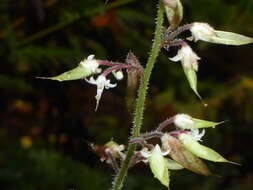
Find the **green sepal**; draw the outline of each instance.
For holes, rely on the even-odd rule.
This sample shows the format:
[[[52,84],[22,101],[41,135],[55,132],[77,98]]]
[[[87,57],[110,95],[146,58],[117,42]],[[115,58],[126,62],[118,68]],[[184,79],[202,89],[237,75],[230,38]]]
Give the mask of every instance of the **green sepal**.
[[[154,176],[156,178],[164,185],[167,187],[169,186],[170,179],[169,176],[168,163],[167,159],[163,156],[161,155],[161,151],[159,146],[157,144],[156,146],[152,151],[151,156],[150,156],[148,161],[149,163],[149,165]]]
[[[213,43],[229,45],[233,45],[237,46],[238,45],[243,45],[253,43],[253,38],[249,37],[239,34],[231,32],[215,30],[215,35],[210,37],[208,37],[203,41],[205,41]]]
[[[179,170],[184,168],[184,167],[175,161],[171,159],[167,159],[168,163],[168,169],[171,170]]]
[[[104,146],[109,148],[114,146],[118,146],[120,145],[115,142],[111,140],[112,141],[107,142]]]
[[[192,119],[194,123],[195,124],[191,127],[195,129],[206,128],[213,127],[213,128],[220,124],[224,123],[224,121],[220,122],[215,122],[203,120],[192,118]]]
[[[201,99],[202,99],[197,90],[197,76],[196,71],[192,68],[188,68],[183,66],[183,69],[187,79],[191,88],[197,96]]]
[[[76,80],[85,78],[95,73],[91,71],[93,70],[91,70],[86,68],[82,65],[80,63],[77,67],[71,70],[65,72],[59,75],[52,77],[36,77],[42,79],[56,80],[60,82],[65,81]]]
[[[170,150],[170,152],[169,154],[173,160],[174,160],[178,163],[185,168],[194,172],[201,175],[207,176],[212,175],[205,163],[202,160],[192,153],[185,148],[181,141],[174,137],[168,134],[165,134],[161,139],[163,145],[163,149],[166,150]]]
[[[202,145],[195,140],[193,138],[190,134],[186,134],[182,133],[184,134],[180,134],[179,138],[180,140],[183,144],[185,148],[195,155],[199,157],[210,161],[217,162],[227,162],[236,164],[236,163],[229,161],[222,156],[218,153],[210,148],[207,147]]]

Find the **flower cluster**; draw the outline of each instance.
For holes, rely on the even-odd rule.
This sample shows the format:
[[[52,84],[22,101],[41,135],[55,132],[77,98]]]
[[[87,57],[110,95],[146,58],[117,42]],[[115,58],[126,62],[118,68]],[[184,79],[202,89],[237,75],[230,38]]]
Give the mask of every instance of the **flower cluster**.
[[[130,143],[136,143],[141,144],[143,148],[135,153],[141,159],[137,159],[149,164],[149,165],[154,176],[156,178],[164,185],[168,187],[169,185],[169,178],[170,174],[169,170],[176,170],[185,168],[194,172],[198,174],[207,176],[212,174],[208,168],[205,164],[200,158],[215,162],[227,162],[234,163],[227,160],[219,154],[213,150],[199,143],[202,139],[205,133],[205,128],[215,127],[223,122],[213,122],[194,118],[189,115],[185,114],[178,114],[161,123],[156,130],[151,132],[140,135],[140,137],[131,139]],[[167,125],[172,124],[176,125],[176,130],[169,132],[162,132]],[[160,138],[161,144],[157,144],[153,145],[146,142],[152,138]],[[201,131],[199,130],[204,129]]]
[[[63,73],[59,75],[52,77],[39,77],[37,78],[56,80],[61,81],[65,81],[83,79],[90,84],[98,86],[97,87],[97,92],[95,97],[96,99],[96,105],[95,110],[97,110],[102,94],[104,90],[104,89],[108,89],[113,88],[117,86],[117,84],[112,84],[110,80],[108,77],[109,74],[112,74],[116,80],[122,80],[124,77],[122,70],[125,69],[129,73],[133,72],[140,76],[142,76],[143,72],[143,68],[142,67],[139,63],[137,59],[133,54],[134,53],[129,53],[125,63],[113,62],[106,61],[104,60],[100,60],[94,59],[95,55],[90,55],[85,59],[79,63],[79,65],[75,68],[69,71]],[[103,70],[105,71],[102,70],[101,66],[107,67],[109,67]],[[96,75],[99,74],[95,79],[93,75]],[[87,78],[90,77],[89,79]]]

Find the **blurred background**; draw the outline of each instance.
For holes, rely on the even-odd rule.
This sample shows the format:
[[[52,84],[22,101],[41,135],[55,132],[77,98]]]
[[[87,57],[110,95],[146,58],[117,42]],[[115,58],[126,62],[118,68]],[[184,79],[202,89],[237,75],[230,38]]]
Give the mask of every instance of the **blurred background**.
[[[121,144],[127,144],[132,118],[126,107],[126,80],[120,81],[117,87],[110,90],[105,90],[97,112],[94,112],[96,87],[81,80],[60,83],[53,81],[36,79],[37,76],[54,76],[75,67],[83,59],[94,53],[96,58],[123,62],[127,54],[130,50],[136,54],[144,67],[149,54],[153,36],[157,1],[117,0],[110,0],[106,7],[104,0],[1,0],[0,7],[0,56],[1,60],[0,83],[0,188],[4,190],[71,190],[98,189],[103,190],[110,189],[113,172],[109,166],[100,162],[99,157],[88,147],[88,142],[102,145],[112,139]],[[189,87],[180,64],[169,61],[168,57],[175,55],[175,49],[169,52],[162,50],[152,75],[146,106],[143,131],[150,131],[167,118],[177,113],[187,113],[195,117],[207,120],[227,122],[214,129],[207,130],[203,143],[214,149],[228,159],[243,165],[239,166],[228,164],[206,162],[213,172],[222,177],[203,177],[185,170],[172,172],[171,189],[211,190],[215,189],[230,190],[253,190],[253,155],[252,151],[253,127],[253,44],[239,47],[210,44],[199,42],[190,44],[194,50],[201,58],[199,73],[199,92],[209,106],[204,107]],[[185,13],[183,23],[189,23],[194,21],[207,22],[217,29],[231,31],[253,37],[253,0],[182,0]],[[141,164],[130,170],[124,189],[152,190],[165,188],[157,180],[153,178],[149,168]]]

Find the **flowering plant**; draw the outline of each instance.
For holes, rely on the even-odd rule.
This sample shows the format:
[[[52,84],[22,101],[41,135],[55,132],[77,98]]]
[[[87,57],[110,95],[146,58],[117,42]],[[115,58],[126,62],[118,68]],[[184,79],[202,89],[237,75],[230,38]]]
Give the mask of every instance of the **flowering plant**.
[[[123,182],[129,168],[141,162],[147,163],[150,167],[153,174],[164,186],[169,187],[170,177],[170,170],[174,170],[186,168],[198,174],[208,176],[213,174],[201,159],[204,159],[215,162],[225,162],[234,163],[226,159],[214,150],[200,144],[205,133],[204,128],[215,127],[224,122],[214,122],[194,118],[186,114],[178,114],[164,121],[156,127],[154,131],[144,133],[140,133],[144,109],[144,105],[148,87],[149,79],[155,62],[161,49],[169,50],[169,47],[178,47],[177,55],[169,59],[174,62],[181,61],[183,70],[191,88],[197,96],[201,99],[197,89],[197,74],[200,58],[189,45],[187,41],[192,41],[196,42],[200,40],[212,43],[230,45],[242,45],[252,43],[253,39],[249,37],[234,33],[216,30],[207,23],[195,22],[180,26],[183,16],[183,7],[180,0],[160,0],[156,21],[155,35],[152,48],[145,69],[143,68],[134,54],[130,52],[124,62],[117,62],[95,59],[93,54],[87,57],[76,68],[54,77],[47,78],[43,77],[38,78],[62,81],[84,79],[89,83],[97,86],[96,105],[95,109],[96,111],[104,89],[108,89],[116,87],[117,83],[111,83],[110,74],[118,81],[123,79],[125,74],[127,74],[128,86],[133,88],[140,82],[136,104],[135,113],[133,121],[132,134],[130,138],[127,151],[124,150],[126,146],[118,144],[112,141],[102,146],[101,160],[111,165],[116,172],[116,176],[113,183],[113,190],[117,190],[121,189]],[[169,124],[174,124],[176,129],[169,132],[163,131]],[[180,37],[180,34],[186,31],[191,31],[191,37],[187,38]],[[163,26],[164,12],[171,26]],[[153,145],[149,140],[153,138],[158,138],[159,143]],[[94,151],[98,150],[100,146],[93,146]]]

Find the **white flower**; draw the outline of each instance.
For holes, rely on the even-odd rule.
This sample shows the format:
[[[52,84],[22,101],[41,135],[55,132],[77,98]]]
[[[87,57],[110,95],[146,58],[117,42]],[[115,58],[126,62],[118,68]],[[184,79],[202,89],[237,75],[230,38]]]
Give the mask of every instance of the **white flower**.
[[[101,75],[95,80],[92,76],[88,81],[88,79],[84,79],[89,83],[95,85],[97,85],[97,93],[95,97],[97,101],[95,110],[97,110],[99,103],[99,101],[103,92],[104,88],[107,89],[116,87],[117,84],[111,84],[110,81],[105,78],[105,76]]]
[[[169,59],[172,61],[181,61],[183,66],[184,67],[188,69],[192,69],[196,71],[198,71],[198,60],[200,60],[200,56],[199,58],[194,51],[193,51],[189,45],[185,44],[183,44],[181,48],[180,50],[179,48],[177,55],[174,57]]]
[[[122,71],[120,70],[118,71],[112,71],[112,73],[117,80],[122,80],[124,76]]]
[[[147,159],[151,157],[151,156],[155,154],[156,155],[158,155],[165,156],[169,154],[169,151],[161,151],[161,149],[159,145],[157,143],[156,145],[150,152],[147,148],[143,148],[140,152],[143,157]],[[148,162],[146,161],[144,160],[144,162]]]
[[[205,130],[202,130],[201,134],[200,131],[197,129],[192,129],[191,132],[191,134],[194,140],[197,141],[203,141],[201,139],[204,135],[205,134]]]
[[[190,29],[191,32],[195,42],[199,40],[207,41],[211,38],[216,36],[215,30],[208,24],[207,23],[203,23],[195,22]]]
[[[95,55],[89,55],[87,58],[80,62],[80,66],[81,64],[85,69],[89,70],[93,73],[100,73],[101,71],[100,67],[99,69],[98,66],[99,68],[99,62],[98,64],[97,60],[94,59]]]
[[[166,158],[164,156],[168,154],[170,152],[162,152],[159,145],[158,144],[150,151],[144,150],[146,151],[141,151],[143,157],[147,158],[147,160],[151,169],[152,173],[153,173],[155,178],[156,178],[164,185],[168,187],[169,185],[169,177],[168,162]]]
[[[194,121],[193,121],[192,117],[186,114],[178,114],[175,116],[174,123],[175,125],[180,128],[185,129],[192,129],[194,125]]]

